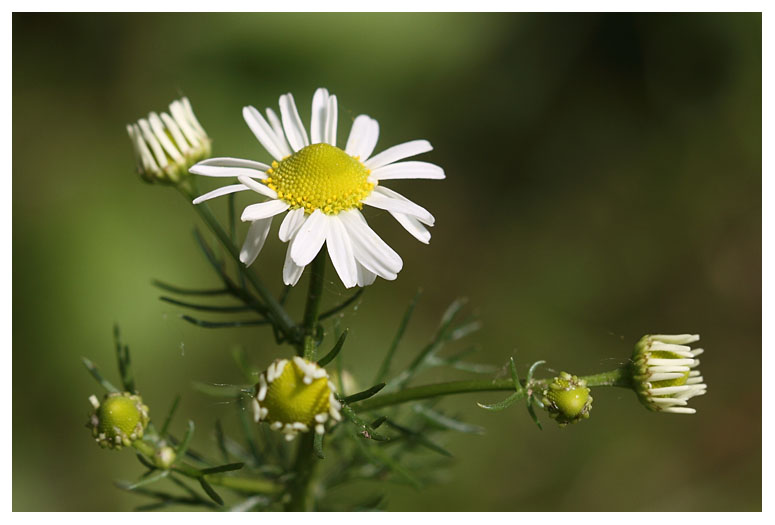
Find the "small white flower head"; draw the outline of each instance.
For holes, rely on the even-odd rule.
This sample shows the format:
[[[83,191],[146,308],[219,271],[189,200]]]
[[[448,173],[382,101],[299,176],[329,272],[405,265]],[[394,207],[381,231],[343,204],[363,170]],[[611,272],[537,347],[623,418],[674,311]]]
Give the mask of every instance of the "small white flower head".
[[[590,395],[590,390],[586,385],[585,381],[566,372],[562,372],[559,376],[555,377],[543,392],[542,403],[549,414],[561,426],[565,426],[570,423],[576,423],[583,419],[589,419],[593,399]]]
[[[295,356],[292,360],[280,359],[273,362],[259,377],[253,402],[254,420],[267,422],[271,429],[282,432],[288,441],[293,440],[298,433],[312,431],[322,435],[325,431],[325,424],[330,420],[341,421],[340,410],[341,406],[335,396],[336,390],[325,369],[313,362]]]
[[[146,119],[141,119],[136,123],[127,125],[127,131],[132,142],[138,171],[142,178],[148,182],[159,182],[175,184],[188,175],[188,169],[197,162],[210,156],[211,150],[211,141],[194,114],[189,100],[185,97],[170,104],[169,113],[163,112],[159,114],[151,112]]]
[[[435,219],[428,211],[382,184],[397,179],[445,179],[444,169],[426,162],[402,160],[433,150],[427,140],[415,140],[391,147],[373,156],[380,130],[377,121],[366,115],[355,117],[345,148],[337,147],[338,98],[321,87],[315,92],[312,102],[310,133],[304,128],[291,93],[279,98],[280,117],[271,109],[266,110],[266,118],[253,106],[243,107],[243,116],[248,126],[273,159],[269,164],[228,157],[208,159],[191,168],[190,173],[204,176],[234,178],[238,183],[221,187],[195,199],[195,204],[230,193],[251,190],[264,201],[246,206],[240,219],[251,224],[240,254],[241,262],[250,266],[257,258],[268,236],[273,217],[286,213],[279,228],[279,240],[289,243],[283,270],[283,279],[286,285],[295,285],[306,267],[325,245],[338,275],[346,287],[371,285],[378,276],[388,280],[394,280],[404,264],[401,257],[370,228],[360,210],[366,205],[387,211],[416,239],[427,244],[430,239],[429,226],[433,226]]]
[[[699,340],[699,335],[682,334],[684,335],[645,335],[636,345],[632,359],[633,381],[635,390],[643,404],[651,410],[669,413],[694,414],[696,410],[687,406],[689,399],[706,393],[707,388],[699,371],[694,369],[700,364],[697,356],[704,352],[702,348],[693,349],[688,345]]]
[[[142,438],[149,421],[148,408],[143,402],[139,395],[124,392],[107,394],[101,404],[93,394],[89,399],[94,409],[86,426],[92,429],[92,434],[98,444],[104,448],[119,449],[125,446],[130,446],[134,441]]]

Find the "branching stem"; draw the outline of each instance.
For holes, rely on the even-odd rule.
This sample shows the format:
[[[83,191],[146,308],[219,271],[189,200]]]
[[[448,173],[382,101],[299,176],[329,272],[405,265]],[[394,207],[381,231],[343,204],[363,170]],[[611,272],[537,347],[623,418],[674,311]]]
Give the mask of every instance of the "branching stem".
[[[419,400],[454,394],[491,391],[515,391],[515,385],[513,379],[456,381],[408,388],[395,392],[378,395],[362,401],[353,403],[354,410],[361,412],[392,406]],[[582,377],[590,387],[611,386],[630,388],[630,374],[628,365],[615,370]],[[541,388],[547,385],[548,380],[537,380],[532,382],[533,387]],[[527,393],[523,380],[521,390],[517,392],[523,396]]]

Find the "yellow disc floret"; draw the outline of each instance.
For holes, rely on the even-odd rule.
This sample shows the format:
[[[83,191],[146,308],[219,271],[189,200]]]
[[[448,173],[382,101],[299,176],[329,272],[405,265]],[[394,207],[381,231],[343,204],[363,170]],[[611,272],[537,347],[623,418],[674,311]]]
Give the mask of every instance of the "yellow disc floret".
[[[267,421],[271,429],[284,432],[288,440],[293,439],[298,432],[308,432],[313,426],[317,433],[322,434],[325,430],[324,424],[330,417],[336,420],[340,419],[340,405],[334,396],[335,388],[326,371],[315,363],[295,356],[292,360],[283,359],[274,361],[259,378],[253,407],[256,421]]]
[[[370,171],[356,158],[349,155],[343,150],[325,143],[318,143],[306,147],[278,162],[273,162],[271,169],[267,170],[267,177],[263,182],[270,188],[276,191],[279,198],[291,205],[292,209],[303,207],[308,214],[318,209],[327,214],[334,215],[341,211],[362,207],[361,201],[373,191],[374,184],[368,181]]]

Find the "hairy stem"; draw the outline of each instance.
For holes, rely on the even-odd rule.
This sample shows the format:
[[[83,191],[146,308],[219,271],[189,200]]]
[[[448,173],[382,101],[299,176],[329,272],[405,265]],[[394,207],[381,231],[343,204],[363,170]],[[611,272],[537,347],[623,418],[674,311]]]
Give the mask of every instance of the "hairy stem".
[[[454,394],[490,391],[517,391],[513,379],[500,379],[498,380],[481,380],[457,381],[433,384],[409,388],[395,392],[376,396],[362,401],[353,403],[353,408],[358,412],[362,412],[424,399]],[[605,386],[631,387],[631,383],[629,367],[625,366],[612,371],[582,377],[590,387]],[[530,385],[536,388],[543,388],[550,380],[535,380]],[[526,393],[524,381],[522,381],[520,393],[523,397]]]

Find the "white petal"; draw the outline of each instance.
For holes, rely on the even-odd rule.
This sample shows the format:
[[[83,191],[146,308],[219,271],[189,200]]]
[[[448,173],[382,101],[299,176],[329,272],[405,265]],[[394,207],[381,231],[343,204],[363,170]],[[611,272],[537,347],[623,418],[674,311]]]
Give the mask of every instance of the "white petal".
[[[191,148],[190,144],[185,138],[180,128],[175,120],[166,113],[162,112],[160,117],[175,143],[176,146],[180,149],[181,153],[186,154]]]
[[[207,136],[205,131],[199,122],[194,113],[192,107],[188,98],[184,96],[181,100],[184,109],[185,121],[194,128],[194,130],[202,136]]]
[[[376,181],[399,179],[428,179],[439,180],[445,178],[444,170],[440,167],[430,163],[417,161],[408,161],[390,164],[373,170],[371,175]]]
[[[331,260],[339,276],[346,288],[350,288],[356,285],[357,279],[357,273],[356,264],[350,239],[348,234],[340,219],[337,216],[327,217],[328,225],[328,229],[326,237],[326,243]]]
[[[412,204],[416,204],[415,203],[401,194],[389,188],[380,185],[375,188],[374,191],[392,198],[407,202]],[[419,221],[428,226],[434,226],[435,220],[430,222],[426,222],[421,218],[414,217]]]
[[[370,271],[388,280],[394,279],[403,266],[403,262],[398,254],[391,248],[368,226],[358,210],[350,210],[338,214],[349,234],[352,243],[354,256],[360,263]]]
[[[365,115],[359,115],[354,122],[347,143],[345,150],[349,155],[360,158],[363,163],[373,151],[378,139],[379,133],[379,126],[377,121]]]
[[[311,144],[325,142],[325,128],[328,116],[328,106],[329,92],[324,88],[318,88],[314,94],[312,102],[312,107],[310,131]]]
[[[246,185],[242,184],[236,184],[234,185],[224,186],[216,189],[200,196],[193,200],[193,204],[198,204],[213,198],[232,193],[246,190],[250,189]]]
[[[154,157],[143,138],[142,133],[138,125],[134,124],[135,125],[128,125],[127,130],[135,146],[136,159],[138,163],[139,168],[146,170],[158,171],[159,167]]]
[[[300,266],[306,266],[313,260],[320,250],[325,240],[327,232],[327,221],[323,212],[317,209],[306,219],[291,243],[291,256],[294,262]]]
[[[183,104],[179,101],[174,101],[169,105],[170,112],[188,141],[194,146],[198,146],[200,143],[199,139],[200,133],[192,124],[187,111]],[[203,132],[201,135],[206,136]]]
[[[426,140],[415,140],[391,147],[365,162],[366,167],[373,170],[402,159],[414,156],[429,151],[433,149],[430,143]]]
[[[357,285],[361,287],[370,286],[376,279],[377,275],[367,269],[361,264],[356,261],[357,273]]]
[[[242,222],[253,221],[274,216],[288,209],[289,205],[281,200],[272,200],[264,202],[250,205],[243,210],[241,218]]]
[[[279,102],[283,127],[289,143],[294,151],[298,151],[309,144],[307,134],[299,115],[292,94],[289,93],[280,97]]]
[[[242,159],[229,157],[215,157],[200,162],[196,165],[205,166],[236,167],[256,170],[260,172],[264,172],[270,168],[270,166],[266,164],[246,159]]]
[[[243,117],[253,133],[262,145],[272,157],[279,161],[285,156],[280,143],[275,132],[255,107],[251,106],[247,106],[243,108]]]
[[[667,413],[690,414],[695,414],[696,410],[692,408],[680,407],[670,407],[662,409],[662,411]]]
[[[325,129],[324,142],[336,146],[338,114],[338,105],[336,95],[330,95],[328,102],[328,108],[327,119]]]
[[[279,233],[279,237],[282,242],[287,242],[294,237],[300,227],[304,222],[305,213],[304,208],[297,208],[287,213],[280,227]]]
[[[365,204],[392,212],[397,212],[413,216],[420,220],[426,224],[433,225],[435,219],[429,212],[420,206],[410,201],[393,198],[378,192],[374,191],[361,201]]]
[[[238,179],[239,181],[250,189],[258,193],[271,199],[277,199],[277,195],[276,191],[270,188],[264,184],[257,182],[252,179],[248,177],[243,176],[239,176]]]
[[[429,244],[431,234],[419,220],[411,216],[395,212],[390,212],[393,217],[413,236],[422,243]]]
[[[233,167],[215,166],[198,163],[190,168],[189,172],[193,174],[212,177],[236,177],[243,176],[262,179],[266,178],[266,175],[262,172],[252,169],[241,167]]]
[[[160,118],[156,113],[149,113],[149,124],[154,134],[166,152],[173,160],[178,161],[183,160],[183,156],[176,146],[172,142],[167,134],[165,127]],[[188,144],[183,141],[184,146]]]
[[[153,133],[147,120],[141,118],[138,122],[142,135],[153,154],[156,161],[162,168],[168,165],[167,157],[162,147]]]
[[[240,261],[248,267],[253,263],[260,252],[267,238],[272,222],[272,217],[259,220],[252,222],[240,252]]]
[[[285,285],[295,286],[303,273],[304,267],[295,264],[291,256],[291,246],[289,246],[286,255],[283,271],[283,281]]]
[[[284,131],[280,120],[275,112],[270,108],[266,108],[266,112],[267,118],[272,127],[273,131],[275,132],[276,142],[278,146],[283,152],[283,157],[290,156],[293,152],[285,137]]]

